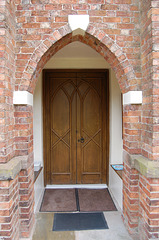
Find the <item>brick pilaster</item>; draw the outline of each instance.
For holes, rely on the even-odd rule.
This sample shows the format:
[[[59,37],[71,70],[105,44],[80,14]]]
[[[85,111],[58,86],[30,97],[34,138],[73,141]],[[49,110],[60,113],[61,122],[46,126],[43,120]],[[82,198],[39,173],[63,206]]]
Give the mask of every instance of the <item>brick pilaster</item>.
[[[13,110],[12,99],[13,95],[15,64],[15,8],[14,1],[0,1],[1,22],[0,27],[0,150],[0,163],[8,162],[14,155],[14,140],[13,129],[14,123]]]
[[[20,232],[20,237],[25,238],[26,238],[30,237],[34,224],[34,169],[33,146],[33,111],[32,106],[26,105],[16,105],[14,114],[15,120],[15,143],[16,148],[15,151],[17,156],[22,155],[27,156],[26,162],[22,164],[22,169],[19,175],[18,182],[19,180],[19,210]]]
[[[19,212],[20,230],[20,237],[25,238],[29,238],[32,233],[32,232],[34,225],[34,170],[33,159],[33,155],[31,154],[28,160],[27,167],[27,168],[21,171],[19,175],[18,182],[19,180]]]
[[[140,105],[124,105],[123,110],[123,146],[125,150],[131,154],[141,154],[141,127],[142,129],[141,120],[142,106]]]
[[[159,117],[159,113],[158,109],[159,107],[158,100],[159,88],[158,83],[159,77],[158,73],[159,55],[158,39],[159,33],[159,0],[155,1],[147,0],[148,1],[141,0],[141,58],[143,78],[142,82],[143,100],[142,123],[143,127],[142,128],[142,155],[150,159],[155,160],[159,160],[159,129],[158,125]]]
[[[32,106],[26,105],[16,105],[15,108],[14,114],[15,120],[14,130],[15,138],[15,150],[16,156],[27,155],[31,155],[29,154],[33,152],[33,113]]]
[[[158,239],[159,237],[159,179],[157,179],[147,178],[141,175],[140,174],[139,184],[139,188],[140,210],[139,215],[140,213],[139,230],[139,235],[141,240]]]
[[[18,175],[14,180],[0,181],[0,238],[8,240],[19,240],[19,198],[18,179]]]
[[[139,212],[139,174],[137,170],[133,168],[131,163],[130,156],[126,151],[124,154],[124,163],[123,182],[123,211],[124,221],[127,228],[130,234],[132,234],[135,239],[138,239],[138,232]]]

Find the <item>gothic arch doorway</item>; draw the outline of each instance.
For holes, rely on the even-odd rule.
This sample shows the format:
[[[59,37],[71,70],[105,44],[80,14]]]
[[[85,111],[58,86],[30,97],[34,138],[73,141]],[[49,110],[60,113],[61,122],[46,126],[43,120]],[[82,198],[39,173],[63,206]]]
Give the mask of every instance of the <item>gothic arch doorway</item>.
[[[115,161],[115,163],[122,163],[122,153],[123,149],[122,134],[122,128],[121,99],[121,93],[116,76],[111,67],[100,54],[99,54],[86,44],[82,43],[79,41],[74,41],[63,48],[56,53],[46,64],[43,68],[46,69],[95,69],[109,69],[109,84],[110,82],[109,91],[109,106],[110,112],[109,116],[110,120],[109,133],[110,137],[109,138],[109,150],[110,154],[109,158],[109,162],[107,170],[107,184],[122,208],[122,182],[109,166]],[[43,137],[42,110],[42,94],[41,96],[42,88],[42,74],[39,76],[34,94],[34,157],[35,161],[40,160],[43,166]],[[43,173],[39,176],[41,176],[41,181],[39,178],[39,181],[43,182]],[[41,186],[42,191],[44,189],[43,184]],[[74,51],[78,48],[78,52]]]

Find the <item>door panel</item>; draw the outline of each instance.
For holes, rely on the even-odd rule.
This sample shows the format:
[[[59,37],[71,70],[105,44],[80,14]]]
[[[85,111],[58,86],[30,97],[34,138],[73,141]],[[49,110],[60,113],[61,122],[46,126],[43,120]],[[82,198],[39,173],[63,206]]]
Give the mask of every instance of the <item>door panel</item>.
[[[44,157],[46,158],[45,163],[45,184],[62,184],[85,183],[106,183],[106,163],[108,144],[106,134],[106,126],[108,121],[105,117],[105,111],[103,111],[106,106],[106,100],[105,96],[108,86],[108,79],[106,79],[106,71],[80,70],[45,70],[43,83],[44,91]]]
[[[78,82],[77,80],[79,86],[78,90],[79,97],[77,103],[79,100],[77,111],[77,118],[80,119],[78,127],[79,139],[80,137],[84,138],[84,143],[78,142],[79,147],[77,149],[77,157],[78,167],[80,164],[80,171],[78,175],[79,177],[77,183],[101,183],[102,156],[102,150],[101,143],[102,139],[101,130],[102,119],[101,110],[102,105],[101,104],[101,89],[102,79],[99,75],[92,79],[92,73],[85,73],[84,76],[78,76]],[[77,171],[78,173],[78,168]]]
[[[76,117],[75,100],[76,102],[75,95],[75,90],[74,92],[76,80],[73,76],[69,78],[64,75],[59,77],[52,77],[52,75],[48,78],[50,89],[50,99],[49,103],[50,119],[51,135],[50,158],[50,183],[53,184],[76,183],[76,177],[72,170],[77,167],[73,165],[77,163],[73,160],[76,158],[76,146],[75,142],[71,139],[76,137],[72,133],[76,131],[76,122],[75,115]]]

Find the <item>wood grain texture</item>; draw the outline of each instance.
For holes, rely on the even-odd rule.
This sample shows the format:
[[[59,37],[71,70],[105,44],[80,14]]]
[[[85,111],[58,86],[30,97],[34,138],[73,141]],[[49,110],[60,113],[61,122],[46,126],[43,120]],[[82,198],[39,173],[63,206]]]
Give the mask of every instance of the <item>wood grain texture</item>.
[[[107,71],[99,70],[44,70],[43,84],[44,92],[44,139],[45,181],[46,184],[63,184],[86,183],[106,183],[106,163],[108,155],[108,145],[109,131],[107,125],[108,125],[109,113],[105,113],[108,109],[108,97],[105,96],[108,94],[108,82]],[[83,138],[83,143],[80,139]]]

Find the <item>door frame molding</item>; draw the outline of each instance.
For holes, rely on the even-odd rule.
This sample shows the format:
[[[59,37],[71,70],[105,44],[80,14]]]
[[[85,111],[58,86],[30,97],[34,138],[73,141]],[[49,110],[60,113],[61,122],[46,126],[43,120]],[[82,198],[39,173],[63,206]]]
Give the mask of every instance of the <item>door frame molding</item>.
[[[42,94],[43,114],[43,149],[44,179],[44,186],[49,183],[50,180],[46,178],[48,177],[47,168],[50,163],[49,158],[50,160],[50,155],[48,149],[48,144],[46,144],[46,139],[50,138],[48,131],[48,119],[46,122],[48,109],[46,109],[46,102],[47,104],[49,94],[46,94],[46,77],[47,73],[56,72],[91,72],[105,72],[106,76],[106,81],[104,82],[104,86],[103,91],[106,91],[105,95],[103,94],[106,98],[107,99],[103,99],[104,104],[103,105],[107,111],[103,111],[102,121],[107,121],[105,122],[107,123],[102,125],[105,126],[105,130],[103,127],[103,132],[105,132],[105,134],[103,134],[103,146],[106,145],[105,149],[104,147],[102,148],[106,150],[102,152],[105,156],[105,161],[103,171],[104,173],[101,174],[106,175],[106,179],[105,179],[107,186],[109,183],[109,131],[109,81],[109,69],[43,69],[42,76]]]

